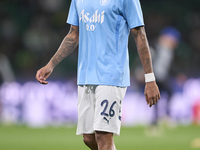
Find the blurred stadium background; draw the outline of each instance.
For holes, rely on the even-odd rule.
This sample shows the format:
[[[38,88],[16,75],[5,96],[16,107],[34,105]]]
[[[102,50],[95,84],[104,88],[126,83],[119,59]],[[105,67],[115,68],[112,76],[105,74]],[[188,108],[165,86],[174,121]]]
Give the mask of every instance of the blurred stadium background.
[[[64,36],[67,34],[70,26],[64,22],[66,22],[71,1],[67,0],[0,0],[0,16],[1,20],[0,25],[0,150],[35,149],[52,149],[58,147],[61,149],[87,149],[83,145],[80,137],[75,136],[75,127],[77,120],[77,96],[76,83],[77,61],[77,49],[56,68],[49,79],[50,83],[46,86],[40,84],[36,82],[35,77],[36,71],[47,63],[57,49]],[[200,61],[200,0],[185,1],[171,0],[140,0],[142,6],[146,28],[147,36],[151,47],[154,47],[162,29],[168,26],[172,26],[179,30],[181,34],[180,42],[174,53],[174,58],[171,64],[168,83],[173,93],[169,104],[170,118],[166,119],[166,114],[167,94],[162,92],[162,98],[158,106],[161,130],[153,138],[149,138],[155,134],[145,133],[154,118],[154,107],[150,108],[146,105],[141,83],[137,77],[138,73],[136,68],[141,65],[138,60],[138,56],[133,37],[130,35],[129,47],[131,74],[131,85],[123,102],[122,125],[122,139],[115,137],[120,149],[163,149],[186,150],[195,148],[200,149]],[[73,148],[72,143],[76,144],[78,142],[80,144]],[[55,139],[44,140],[46,139],[55,136]],[[36,143],[40,141],[44,141],[37,145]],[[54,146],[53,141],[57,141]],[[69,146],[71,142],[72,147]]]

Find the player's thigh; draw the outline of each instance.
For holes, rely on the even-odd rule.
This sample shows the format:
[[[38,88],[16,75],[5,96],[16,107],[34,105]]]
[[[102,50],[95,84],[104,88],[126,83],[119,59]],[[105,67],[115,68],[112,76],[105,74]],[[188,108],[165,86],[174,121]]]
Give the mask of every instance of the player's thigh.
[[[121,110],[122,102],[126,92],[127,87],[122,88],[122,87],[111,86],[107,86],[99,85],[101,86],[97,86],[95,93],[96,102],[95,109],[94,130],[97,131],[103,131],[113,133],[118,135],[120,133],[121,121]]]
[[[87,85],[89,86],[78,86],[78,118],[77,131],[77,135],[82,135],[84,133],[89,134],[94,133],[93,127],[94,113],[94,103],[95,101],[94,88],[92,88],[92,86]]]

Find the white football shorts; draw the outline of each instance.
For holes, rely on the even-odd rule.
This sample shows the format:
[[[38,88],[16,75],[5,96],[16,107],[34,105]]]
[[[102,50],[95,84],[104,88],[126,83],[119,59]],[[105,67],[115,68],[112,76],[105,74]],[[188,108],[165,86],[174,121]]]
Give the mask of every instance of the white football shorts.
[[[96,131],[103,131],[113,133],[116,135],[120,135],[121,122],[121,118],[122,108],[121,110],[122,102],[123,101],[127,88],[127,87],[106,86],[104,85],[88,85],[80,86],[79,84],[78,89],[78,116],[77,135],[87,134],[91,134],[95,132]]]

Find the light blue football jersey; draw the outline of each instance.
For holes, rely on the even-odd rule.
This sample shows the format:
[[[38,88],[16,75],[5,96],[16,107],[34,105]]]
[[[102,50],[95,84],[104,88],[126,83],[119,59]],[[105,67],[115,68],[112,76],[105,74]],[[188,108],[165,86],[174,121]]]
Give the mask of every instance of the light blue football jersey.
[[[139,0],[72,0],[71,4],[68,18],[67,23],[75,26],[79,26],[79,39],[78,74],[78,85],[109,85],[123,87],[129,86],[130,84],[129,58],[128,51],[128,38],[130,29],[140,26],[144,26],[143,16]]]

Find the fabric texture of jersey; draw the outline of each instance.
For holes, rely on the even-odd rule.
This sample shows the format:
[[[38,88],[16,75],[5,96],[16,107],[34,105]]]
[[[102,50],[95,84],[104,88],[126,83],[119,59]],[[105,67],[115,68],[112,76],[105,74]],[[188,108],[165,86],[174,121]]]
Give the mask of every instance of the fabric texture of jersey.
[[[78,70],[78,85],[112,85],[122,87],[130,86],[129,56],[128,53],[128,38],[130,29],[140,26],[144,25],[142,12],[139,0],[72,0],[71,4],[68,18],[67,23],[75,26],[79,26],[79,47]]]

